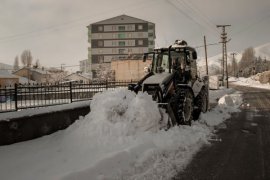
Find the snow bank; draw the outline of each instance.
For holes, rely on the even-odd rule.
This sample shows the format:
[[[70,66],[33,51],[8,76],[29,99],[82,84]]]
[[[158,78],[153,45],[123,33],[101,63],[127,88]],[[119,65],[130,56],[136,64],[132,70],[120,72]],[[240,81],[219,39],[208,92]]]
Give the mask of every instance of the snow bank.
[[[211,138],[213,126],[229,117],[231,112],[236,112],[230,107],[232,104],[236,107],[241,98],[230,95],[220,100],[218,106],[203,116],[199,122],[193,122],[191,126],[186,126],[174,127],[168,130],[159,130],[159,122],[161,118],[157,104],[153,102],[151,96],[144,93],[135,94],[125,89],[118,89],[114,91],[108,91],[95,95],[91,105],[91,112],[81,120],[76,122],[67,129],[35,140],[0,147],[0,157],[1,161],[0,168],[1,178],[4,179],[14,180],[18,179],[22,180],[37,179],[41,180],[54,179],[70,180],[77,179],[135,179],[170,179],[174,176],[188,164],[194,155],[200,148],[204,144]]]
[[[153,101],[151,96],[146,93],[139,92],[137,96],[132,92],[125,89],[118,89],[114,91],[107,91],[94,96],[93,100],[91,103],[91,112],[89,118],[95,121],[91,123],[96,123],[100,124],[101,122],[108,121],[119,126],[123,126],[124,123],[126,133],[128,134],[132,133],[133,134],[139,131],[143,131],[150,130],[156,132],[159,128],[159,122],[161,118],[157,104]]]
[[[203,122],[207,124],[209,126],[216,126],[223,122],[225,120],[229,118],[230,118],[231,114],[232,113],[241,111],[237,108],[242,104],[242,97],[240,93],[238,92],[233,93],[235,94],[225,95],[219,99],[218,104],[210,113],[202,114],[201,117],[201,122]]]
[[[238,85],[252,87],[264,89],[270,89],[270,85],[269,83],[263,84],[258,81],[254,79],[254,77],[247,78],[241,77],[237,78],[234,78],[232,83]],[[231,78],[228,80],[231,81]]]

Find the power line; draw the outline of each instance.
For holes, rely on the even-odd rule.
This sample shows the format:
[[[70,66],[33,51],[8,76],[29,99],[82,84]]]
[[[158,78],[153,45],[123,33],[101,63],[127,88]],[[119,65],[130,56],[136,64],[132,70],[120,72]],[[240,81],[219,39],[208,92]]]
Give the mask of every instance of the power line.
[[[221,43],[211,43],[209,44],[205,44],[207,45],[205,46],[210,46],[219,45]],[[205,45],[200,45],[198,46],[193,47],[196,49],[204,47]]]
[[[191,1],[182,0],[181,2],[192,11],[193,11],[194,14],[197,15],[197,19],[198,17],[205,22],[206,26],[210,28],[213,32],[218,33],[217,29],[215,28],[215,24],[205,15],[197,8],[196,7]]]
[[[259,24],[264,21],[270,17],[270,13],[269,15],[265,16],[258,20],[253,23],[250,24],[243,28],[241,29],[243,30],[240,30],[232,34],[231,36],[235,36],[241,33],[249,30],[250,28],[255,27],[257,27],[255,25]]]
[[[202,19],[203,15],[198,15],[195,17],[194,17],[197,13],[189,6],[182,1],[176,0],[173,1],[175,2],[171,2],[171,0],[166,0],[169,4],[175,8],[182,14],[195,23],[201,27],[205,29],[207,29],[215,33],[216,35],[217,31],[213,29],[214,25],[215,24],[209,23],[211,24],[210,26],[208,21],[207,23],[207,20]],[[193,10],[193,14],[190,14],[185,11],[184,10],[184,9],[188,9],[191,13]],[[206,21],[204,25],[202,22],[203,21]],[[179,8],[181,7],[180,6],[185,8],[183,9],[184,8]],[[202,21],[200,21],[201,19]]]
[[[125,9],[136,9],[141,7],[142,5],[145,6],[149,4],[154,2],[154,0],[148,1],[146,4],[144,0],[143,0],[139,2],[144,2],[142,3],[138,3],[138,2],[127,5],[126,6],[117,8],[118,9],[113,8],[113,10],[107,10],[102,12],[96,13],[90,16],[86,16],[78,18],[73,20],[67,21],[57,25],[51,25],[46,27],[31,31],[17,34],[12,35],[4,37],[0,37],[0,42],[4,42],[8,40],[12,40],[30,36],[44,32],[49,31],[53,32],[57,31],[62,28],[64,28],[68,25],[76,23],[80,21],[85,20],[90,21],[95,19],[98,15],[101,15],[110,14],[113,12],[114,12]],[[94,17],[96,17],[95,18],[91,18]],[[72,25],[71,27],[73,27]]]

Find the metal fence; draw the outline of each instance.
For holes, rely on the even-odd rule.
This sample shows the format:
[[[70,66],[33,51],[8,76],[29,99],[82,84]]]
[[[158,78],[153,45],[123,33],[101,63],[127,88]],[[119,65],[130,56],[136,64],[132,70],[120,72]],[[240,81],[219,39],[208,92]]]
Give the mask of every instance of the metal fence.
[[[101,92],[108,89],[114,89],[120,87],[127,87],[129,83],[134,83],[134,81],[102,81],[104,82],[80,83],[74,82],[51,84],[15,84],[15,86],[4,87],[0,87],[0,113],[5,112],[13,111],[17,111],[22,109],[42,107],[70,103],[78,101],[88,100],[92,98],[95,93]]]

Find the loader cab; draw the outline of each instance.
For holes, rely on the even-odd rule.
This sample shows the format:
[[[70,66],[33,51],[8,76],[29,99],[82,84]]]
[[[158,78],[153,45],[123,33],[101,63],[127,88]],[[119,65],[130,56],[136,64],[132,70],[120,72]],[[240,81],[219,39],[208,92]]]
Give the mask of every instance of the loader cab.
[[[154,74],[166,72],[171,73],[175,73],[176,71],[180,74],[187,72],[193,76],[190,78],[195,79],[197,76],[197,68],[196,64],[197,54],[194,48],[187,46],[187,42],[183,41],[176,40],[175,43],[168,48],[160,48],[156,49],[152,52],[144,54],[144,60],[146,60],[150,55],[152,59],[152,63],[150,71],[154,73]]]
[[[189,47],[185,41],[180,41],[180,42],[177,40],[174,45],[173,45],[169,48],[170,50],[170,57],[172,60],[172,71],[178,71],[182,76],[186,76],[186,79],[193,81],[195,81],[197,78],[198,77],[197,72],[197,65],[196,61],[197,57],[197,54],[195,49],[191,47]]]
[[[155,49],[155,51],[153,57],[152,65],[152,69],[151,69],[153,73],[157,73],[168,72],[170,71],[170,65],[169,60],[170,62],[168,48],[163,48],[161,49]]]

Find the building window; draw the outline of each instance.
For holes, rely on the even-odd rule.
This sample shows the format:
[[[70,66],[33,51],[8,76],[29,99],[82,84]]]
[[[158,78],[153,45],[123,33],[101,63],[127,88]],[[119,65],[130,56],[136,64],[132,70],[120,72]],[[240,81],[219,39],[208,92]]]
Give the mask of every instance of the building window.
[[[128,51],[129,54],[133,53],[132,52],[132,48],[129,48]]]
[[[116,54],[117,53],[117,49],[113,48],[112,51],[113,54]]]
[[[138,30],[142,30],[143,29],[143,25],[138,25]]]
[[[154,29],[154,26],[153,25],[149,25],[148,28],[150,30]]]
[[[132,25],[128,25],[127,28],[130,32],[132,29]]]
[[[103,37],[102,34],[100,34],[97,36],[101,39]]]
[[[143,37],[143,33],[141,32],[139,32],[138,35],[138,37]]]
[[[138,40],[138,45],[141,46],[143,45],[143,40]]]
[[[99,63],[103,63],[104,59],[104,57],[102,56],[98,56],[98,61]]]
[[[103,31],[103,26],[98,26],[98,31]]]
[[[103,47],[103,41],[98,41],[98,47]]]
[[[118,26],[118,30],[121,31],[125,31],[125,26]]]
[[[128,46],[132,46],[133,45],[132,40],[129,40],[128,42]]]
[[[118,36],[116,34],[112,34],[112,38],[114,39]]]
[[[119,41],[118,44],[120,46],[125,46],[125,41]]]
[[[116,26],[114,24],[112,27],[112,31],[116,31]]]
[[[99,63],[98,59],[92,59],[92,64],[98,64]]]
[[[144,53],[143,50],[143,48],[139,48],[139,53]]]
[[[116,46],[117,42],[116,41],[112,41],[112,46]]]
[[[99,51],[99,54],[102,54],[103,52],[103,50],[101,48]]]
[[[149,37],[153,37],[154,35],[154,33],[149,33],[148,35]]]
[[[128,33],[128,38],[132,38],[132,34],[130,33]]]
[[[119,54],[125,54],[125,49],[119,49]]]
[[[149,41],[149,45],[154,45],[154,42],[153,41]]]
[[[118,36],[118,38],[125,38],[125,33],[119,33]]]

